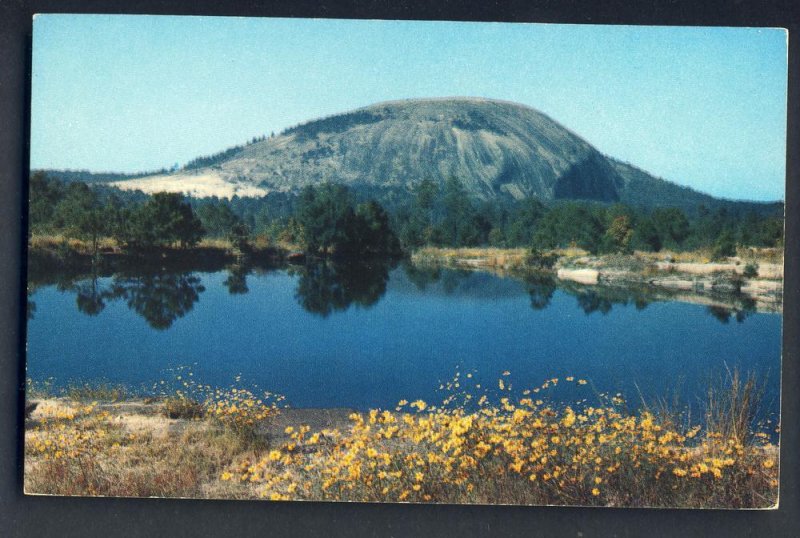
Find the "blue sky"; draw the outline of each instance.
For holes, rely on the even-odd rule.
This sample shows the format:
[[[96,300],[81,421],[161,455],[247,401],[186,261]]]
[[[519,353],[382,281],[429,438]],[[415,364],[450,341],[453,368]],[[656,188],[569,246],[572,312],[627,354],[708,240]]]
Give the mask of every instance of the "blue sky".
[[[787,64],[786,33],[778,29],[690,28],[383,21],[96,15],[40,15],[34,20],[32,86],[31,167],[131,172],[166,167],[314,118],[383,101],[413,97],[478,96],[521,102],[544,112],[606,153],[671,181],[727,198],[771,200],[784,199]]]

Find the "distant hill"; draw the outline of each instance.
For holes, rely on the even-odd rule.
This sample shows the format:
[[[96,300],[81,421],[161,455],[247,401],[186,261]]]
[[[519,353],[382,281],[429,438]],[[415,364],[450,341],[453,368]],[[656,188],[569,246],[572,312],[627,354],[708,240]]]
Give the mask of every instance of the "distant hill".
[[[199,157],[184,169],[136,178],[109,178],[113,185],[126,189],[181,191],[194,196],[259,196],[272,192],[297,193],[302,187],[328,181],[343,183],[360,192],[368,192],[380,198],[382,192],[401,197],[426,178],[442,185],[451,176],[459,179],[472,197],[481,200],[502,198],[511,200],[534,196],[547,203],[562,200],[587,200],[605,203],[622,202],[641,207],[677,206],[693,213],[701,203],[712,209],[723,206],[735,211],[782,212],[782,204],[725,201],[655,177],[635,167],[603,155],[582,138],[540,112],[521,104],[478,98],[445,98],[441,99],[416,99],[382,103],[298,125],[276,136],[264,138],[208,156]]]

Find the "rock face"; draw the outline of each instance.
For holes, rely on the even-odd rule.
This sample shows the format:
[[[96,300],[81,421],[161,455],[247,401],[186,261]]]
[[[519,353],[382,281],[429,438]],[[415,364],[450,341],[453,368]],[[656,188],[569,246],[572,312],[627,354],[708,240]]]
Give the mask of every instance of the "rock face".
[[[503,195],[519,198],[535,195],[543,199],[566,198],[617,200],[619,177],[605,158],[586,142],[543,114],[522,105],[481,99],[432,99],[402,101],[374,105],[349,113],[310,122],[289,130],[281,136],[250,145],[219,168],[226,173],[245,175],[269,188],[289,190],[311,183],[335,181],[356,186],[410,187],[426,178],[442,184],[449,177],[457,177],[474,197],[487,198]]]
[[[190,192],[193,178],[215,178],[229,184],[269,191],[293,192],[306,185],[329,181],[344,183],[355,188],[396,189],[407,190],[425,178],[441,184],[450,177],[458,178],[473,197],[483,199],[504,196],[520,199],[531,195],[544,200],[565,199],[618,200],[623,181],[609,160],[581,138],[540,112],[521,104],[474,98],[447,98],[397,101],[377,104],[350,112],[313,121],[288,129],[280,135],[247,145],[221,162],[201,169],[122,182],[116,185],[146,187],[148,181],[170,182],[183,181]]]
[[[328,181],[342,183],[380,199],[387,193],[402,196],[425,178],[442,185],[450,176],[459,179],[473,199],[536,197],[545,202],[564,199],[623,202],[642,207],[674,206],[693,210],[699,205],[747,205],[747,209],[780,211],[782,207],[721,200],[652,176],[646,172],[603,155],[583,139],[544,114],[522,104],[478,98],[440,98],[386,102],[301,124],[278,135],[222,152],[203,161],[207,166],[111,183],[125,189],[181,191],[196,196],[259,196],[272,192],[297,192],[304,186]]]

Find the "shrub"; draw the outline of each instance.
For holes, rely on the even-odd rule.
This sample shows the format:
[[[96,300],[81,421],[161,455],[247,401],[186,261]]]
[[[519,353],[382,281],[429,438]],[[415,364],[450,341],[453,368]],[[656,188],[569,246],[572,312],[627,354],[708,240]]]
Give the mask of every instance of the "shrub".
[[[208,417],[214,422],[243,439],[249,441],[256,441],[256,431],[260,423],[278,414],[278,402],[283,398],[266,392],[261,399],[249,390],[245,389],[229,388],[231,389],[218,389],[211,393],[205,403],[205,411]]]
[[[553,252],[545,252],[535,247],[533,247],[526,258],[526,264],[532,268],[542,270],[551,270],[555,265],[559,258],[557,254]]]
[[[745,266],[742,274],[746,278],[754,278],[758,276],[758,271],[759,267],[757,263],[750,263]]]
[[[168,397],[163,404],[163,413],[167,418],[176,419],[187,419],[191,420],[203,418],[205,409],[203,404],[192,399],[181,396]]]
[[[66,390],[66,396],[70,399],[76,401],[90,401],[99,400],[109,402],[113,402],[118,401],[128,396],[129,392],[127,388],[123,385],[116,385],[105,382],[92,384],[87,382],[81,385],[70,385]]]
[[[723,260],[728,257],[735,256],[736,254],[736,244],[732,234],[727,230],[722,232],[714,246],[712,253],[712,260],[717,261]]]

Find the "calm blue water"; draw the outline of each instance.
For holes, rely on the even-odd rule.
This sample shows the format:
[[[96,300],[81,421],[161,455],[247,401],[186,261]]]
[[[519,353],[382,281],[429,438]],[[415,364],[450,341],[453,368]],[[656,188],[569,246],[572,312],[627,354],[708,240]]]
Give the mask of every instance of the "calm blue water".
[[[138,387],[165,378],[168,367],[194,364],[194,378],[213,385],[228,385],[241,373],[242,381],[285,395],[289,404],[298,407],[391,407],[400,399],[442,400],[439,384],[457,371],[474,373],[470,382],[494,388],[505,370],[515,390],[537,385],[547,378],[572,375],[592,381],[584,387],[559,385],[559,399],[592,398],[592,386],[599,391],[622,392],[638,402],[638,390],[648,399],[678,388],[688,401],[703,393],[710,376],[722,374],[726,365],[768,376],[766,400],[769,412],[777,412],[780,368],[781,316],[777,314],[731,312],[678,302],[647,302],[647,298],[617,295],[610,297],[589,289],[560,289],[551,282],[524,282],[483,273],[425,272],[406,267],[377,269],[377,274],[322,268],[249,273],[230,271],[103,277],[42,286],[29,296],[28,377],[38,381],[52,376],[60,384],[101,380]]]

